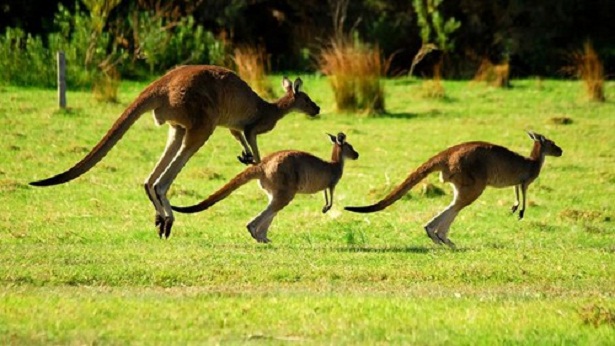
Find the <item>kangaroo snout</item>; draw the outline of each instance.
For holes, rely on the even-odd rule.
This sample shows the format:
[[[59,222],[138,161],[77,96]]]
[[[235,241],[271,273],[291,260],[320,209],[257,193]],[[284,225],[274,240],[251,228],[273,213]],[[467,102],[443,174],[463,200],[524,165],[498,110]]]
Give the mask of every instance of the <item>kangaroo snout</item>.
[[[319,114],[320,112],[320,107],[314,103],[313,112],[310,114],[309,115],[313,117]]]

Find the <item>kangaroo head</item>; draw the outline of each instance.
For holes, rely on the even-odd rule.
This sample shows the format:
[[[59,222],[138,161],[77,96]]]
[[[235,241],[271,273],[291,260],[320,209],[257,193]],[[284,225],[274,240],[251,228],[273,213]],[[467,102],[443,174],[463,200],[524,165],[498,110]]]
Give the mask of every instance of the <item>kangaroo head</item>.
[[[341,132],[336,136],[328,134],[332,143],[335,145],[334,152],[337,150],[340,158],[348,158],[352,160],[357,160],[359,156],[359,153],[355,151],[352,145],[346,141],[346,135]]]
[[[535,133],[528,130],[528,134],[530,138],[540,145],[541,151],[544,155],[551,156],[559,157],[563,154],[563,150],[558,146],[551,140],[540,134]]]
[[[302,81],[299,77],[292,83],[287,77],[283,77],[283,87],[286,92],[287,96],[292,98],[292,103],[291,108],[311,116],[316,116],[320,111],[320,107],[314,102],[310,98],[307,94],[301,91]]]

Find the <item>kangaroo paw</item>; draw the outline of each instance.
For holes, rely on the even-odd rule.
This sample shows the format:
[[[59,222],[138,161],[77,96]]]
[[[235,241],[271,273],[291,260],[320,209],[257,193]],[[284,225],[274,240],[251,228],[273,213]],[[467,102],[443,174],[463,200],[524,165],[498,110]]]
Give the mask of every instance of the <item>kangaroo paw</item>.
[[[519,220],[523,219],[525,210],[523,209],[519,211],[519,215],[518,218]]]
[[[323,213],[325,213],[329,211],[331,207],[332,206],[327,205],[323,207],[322,212]]]
[[[242,155],[237,157],[238,160],[242,163],[247,165],[252,164],[254,164],[254,159],[252,154],[244,151],[242,151]]]
[[[511,209],[511,213],[513,214],[517,211],[518,207],[518,205],[513,205]]]

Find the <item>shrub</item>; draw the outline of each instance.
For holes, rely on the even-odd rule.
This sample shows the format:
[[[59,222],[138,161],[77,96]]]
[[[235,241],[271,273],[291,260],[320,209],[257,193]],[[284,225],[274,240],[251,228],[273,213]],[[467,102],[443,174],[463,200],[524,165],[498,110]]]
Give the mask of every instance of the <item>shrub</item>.
[[[55,58],[44,46],[41,38],[26,33],[19,29],[7,28],[5,33],[0,39],[0,80],[17,85],[33,85],[37,86],[50,87],[55,85],[56,75]]]
[[[114,100],[117,96],[117,90],[110,90],[119,86],[120,74],[127,71],[134,72],[140,60],[129,60],[129,53],[120,42],[119,38],[127,33],[103,31],[110,9],[104,0],[91,0],[86,2],[90,9],[89,13],[82,11],[78,2],[73,13],[60,4],[54,18],[55,31],[50,33],[45,37],[32,36],[19,29],[7,28],[5,33],[0,38],[0,81],[18,85],[52,87],[56,86],[56,52],[61,50],[66,54],[66,80],[68,88],[93,88],[97,99]],[[179,20],[169,22],[148,13],[135,13],[136,22],[130,20],[140,54],[150,68],[150,73],[159,73],[179,64],[194,63],[203,63],[224,64],[226,52],[224,43],[195,23],[192,17],[184,17]]]
[[[26,34],[19,29],[7,28],[5,35],[0,38],[0,76],[3,81],[18,85],[24,85],[44,87],[55,87],[57,78],[56,63],[56,52],[61,51],[65,52],[67,70],[66,77],[67,87],[80,88],[91,86],[95,76],[99,73],[98,65],[105,60],[112,61],[114,57],[122,55],[114,52],[108,54],[106,48],[111,40],[110,35],[104,33],[98,36],[96,40],[92,41],[90,29],[92,24],[92,19],[77,6],[74,14],[61,5],[53,21],[59,32],[48,34],[46,46],[41,37]],[[86,60],[90,60],[89,65]]]
[[[334,94],[337,111],[351,111],[360,110],[370,114],[385,113],[385,103],[384,88],[381,81],[381,77],[385,72],[388,63],[384,62],[378,49],[347,39],[331,40],[330,45],[322,49],[320,57],[320,70],[328,76]]]
[[[216,64],[221,65],[225,64],[226,48],[223,41],[217,40],[211,32],[205,30],[202,25],[197,25],[192,16],[184,17],[175,21],[153,14],[142,12],[135,15],[131,20],[131,25],[136,37],[137,55],[144,60],[148,66],[150,73],[167,70],[177,65],[190,64]]]
[[[273,97],[273,90],[269,81],[266,77],[266,72],[270,69],[269,58],[264,48],[260,46],[242,46],[235,48],[233,59],[237,73],[244,80],[253,88],[253,90],[263,97],[268,98]]]

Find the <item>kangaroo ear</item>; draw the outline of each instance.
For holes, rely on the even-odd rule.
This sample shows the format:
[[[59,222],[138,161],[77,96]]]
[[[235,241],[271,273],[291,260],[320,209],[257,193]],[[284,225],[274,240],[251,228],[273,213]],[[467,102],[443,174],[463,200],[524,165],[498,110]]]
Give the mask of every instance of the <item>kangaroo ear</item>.
[[[285,91],[287,92],[291,92],[293,87],[293,85],[291,81],[289,80],[287,76],[284,76],[283,78],[282,85]]]
[[[329,137],[332,143],[336,144],[337,143],[336,138],[334,135],[327,133],[327,134]]]
[[[337,143],[341,145],[345,142],[346,136],[344,133],[340,132],[339,134],[338,132],[337,139]]]
[[[301,79],[297,77],[293,85],[293,92],[296,94],[300,92],[300,89],[303,83]]]
[[[546,138],[542,135],[531,131],[527,131],[527,132],[529,136],[532,140],[537,141],[544,142]]]

